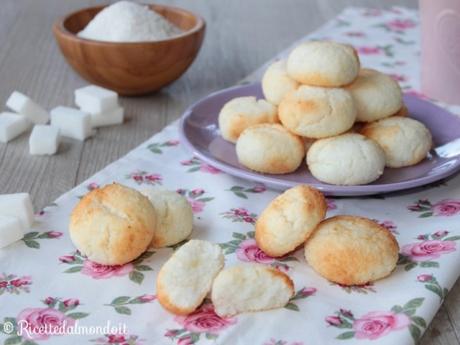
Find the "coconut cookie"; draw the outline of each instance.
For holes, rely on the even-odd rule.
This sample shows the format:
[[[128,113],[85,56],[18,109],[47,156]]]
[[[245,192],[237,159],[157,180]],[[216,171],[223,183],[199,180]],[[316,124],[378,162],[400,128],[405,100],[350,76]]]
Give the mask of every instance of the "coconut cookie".
[[[299,45],[289,54],[287,62],[287,72],[292,78],[300,83],[310,85],[328,87],[340,87],[348,84],[354,81],[358,74],[360,66],[359,58],[355,50],[352,46],[329,41],[311,41]]]
[[[324,197],[320,191],[306,185],[299,185],[286,191],[274,199],[262,213],[257,220],[255,227],[255,237],[258,247],[267,254],[274,257],[280,257],[292,251],[304,242],[310,235],[318,224],[324,219],[327,209],[327,205]]]
[[[286,65],[286,60],[279,60],[268,67],[263,76],[262,81],[262,87],[263,93],[266,99],[273,104],[278,105],[286,94],[291,91],[295,90],[299,85],[299,83],[293,79],[287,74]]]
[[[388,276],[395,268],[398,260],[399,246],[394,236],[385,228],[373,221],[365,218],[353,216],[336,216],[322,222],[305,244],[305,256],[308,263],[315,271],[325,278],[333,282],[344,285],[362,285]]]
[[[288,303],[290,298],[294,295],[294,286],[292,280],[284,273],[271,267],[260,264],[244,264],[225,269],[219,273],[214,281],[212,288],[212,301],[216,312],[220,317],[232,316],[241,313],[267,310],[284,307]]]
[[[263,124],[248,128],[240,136],[236,144],[236,151],[239,162],[244,166],[252,170],[263,173],[276,174],[283,174],[295,171],[300,165],[305,155],[305,149],[303,141],[297,136],[291,133],[282,126],[278,124]]]
[[[219,246],[206,241],[198,240],[191,240],[179,248],[174,253],[162,267],[159,272],[157,278],[157,294],[158,300],[163,307],[174,314],[181,315],[187,315],[191,313],[200,305],[211,288],[213,280],[224,265],[224,256]]]
[[[170,191],[166,189],[157,187],[144,188],[141,193],[148,197],[148,198],[155,208],[157,219],[155,232],[150,245],[156,248],[170,246],[176,244],[187,238],[191,234],[193,225],[193,214],[191,206],[185,197],[174,191]]]
[[[390,116],[398,112],[403,106],[401,90],[397,82],[387,75],[372,69],[362,69],[359,73],[358,79],[346,88],[351,92],[357,109],[357,121],[370,122]]]
[[[256,97],[249,96],[235,98],[226,103],[220,111],[218,119],[219,127],[223,138],[231,142],[235,143],[242,132],[247,128],[254,125],[265,123],[274,123],[278,122],[277,111],[276,107],[272,104],[263,99],[257,100]]]
[[[143,253],[148,247],[153,238],[156,227],[156,217],[155,210],[148,198],[135,190],[119,184],[114,183],[92,191],[85,195],[73,210],[70,218],[69,231],[71,240],[80,252],[96,263],[108,265],[120,265],[125,264],[133,260]]]
[[[431,134],[424,124],[416,120],[410,118],[397,116],[393,116],[366,125],[360,132],[367,137],[376,141],[382,148],[385,153],[386,167],[396,168],[414,165],[423,160],[427,155],[432,146],[432,139]]]
[[[338,88],[327,88],[303,85],[296,90],[286,95],[281,102],[279,106],[279,118],[284,127],[298,135],[311,138],[321,138],[328,137],[340,134],[350,129],[354,124],[356,117],[356,110],[352,96],[347,90]]]
[[[323,182],[336,185],[357,185],[366,184],[374,181],[382,175],[385,165],[385,154],[381,147],[374,141],[359,134],[351,133],[334,137],[317,140],[310,148],[307,155],[307,165],[312,175],[317,179]]]

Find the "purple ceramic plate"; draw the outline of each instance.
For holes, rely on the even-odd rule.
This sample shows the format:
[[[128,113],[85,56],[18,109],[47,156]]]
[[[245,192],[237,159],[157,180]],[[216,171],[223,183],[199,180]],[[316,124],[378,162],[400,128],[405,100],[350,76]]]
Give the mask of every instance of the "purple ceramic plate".
[[[315,179],[309,172],[305,163],[294,173],[282,175],[261,174],[249,170],[239,164],[236,155],[234,144],[225,141],[220,135],[218,124],[218,114],[223,105],[233,98],[243,96],[255,96],[259,98],[263,97],[260,84],[249,84],[251,85],[238,86],[216,92],[192,105],[183,115],[180,126],[180,133],[182,141],[194,154],[205,162],[231,175],[256,182],[262,183],[271,188],[279,190],[283,190],[299,184],[308,184],[317,188],[328,195],[347,196],[366,195],[391,192],[421,186],[444,178],[460,170],[460,157],[445,159],[432,154],[416,166],[396,169],[385,169],[384,174],[376,181],[368,185],[348,186],[337,186],[323,183]],[[424,123],[432,132],[435,147],[460,137],[460,118],[431,103],[413,96],[405,95],[404,100],[409,110],[410,116]]]

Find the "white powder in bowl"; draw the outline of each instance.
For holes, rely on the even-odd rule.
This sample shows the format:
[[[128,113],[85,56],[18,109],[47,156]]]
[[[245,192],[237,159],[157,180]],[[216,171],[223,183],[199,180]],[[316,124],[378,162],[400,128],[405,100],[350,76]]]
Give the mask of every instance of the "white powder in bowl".
[[[77,34],[80,37],[93,40],[117,42],[128,42],[155,41],[170,38],[183,32],[177,27],[162,16],[146,6],[127,1],[120,1],[105,8],[96,15],[88,24],[84,29]]]

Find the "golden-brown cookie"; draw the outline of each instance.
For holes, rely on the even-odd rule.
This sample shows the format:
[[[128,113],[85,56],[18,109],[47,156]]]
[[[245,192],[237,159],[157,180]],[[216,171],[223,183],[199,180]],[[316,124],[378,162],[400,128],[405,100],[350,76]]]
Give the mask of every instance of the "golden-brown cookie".
[[[385,154],[386,167],[396,168],[414,165],[423,160],[427,155],[432,146],[432,137],[430,132],[426,126],[417,120],[411,118],[398,116],[393,116],[368,124],[361,129],[361,133],[367,137],[377,142],[382,148]]]
[[[239,162],[244,166],[252,170],[263,173],[278,174],[283,174],[295,171],[300,165],[305,155],[305,149],[303,141],[297,136],[291,133],[282,126],[278,124],[263,124],[247,128],[241,135],[236,144],[236,151]]]
[[[344,285],[359,285],[374,281],[388,276],[395,268],[398,260],[399,246],[392,233],[372,220],[362,217],[341,215],[330,218],[322,222],[306,242],[305,247],[305,256],[308,263],[315,271],[325,278],[333,282]]]
[[[274,257],[280,257],[292,251],[304,242],[310,235],[318,224],[324,219],[327,209],[327,205],[324,197],[322,193],[316,189],[306,185],[299,185],[288,190],[274,199],[262,213],[257,220],[255,227],[255,238],[258,246],[267,254]]]
[[[155,209],[147,198],[136,190],[114,183],[91,191],[83,197],[73,210],[70,218],[69,231],[71,240],[80,252],[94,262],[109,265],[121,265],[129,262],[141,255],[148,247],[153,237],[156,225],[156,218]]]

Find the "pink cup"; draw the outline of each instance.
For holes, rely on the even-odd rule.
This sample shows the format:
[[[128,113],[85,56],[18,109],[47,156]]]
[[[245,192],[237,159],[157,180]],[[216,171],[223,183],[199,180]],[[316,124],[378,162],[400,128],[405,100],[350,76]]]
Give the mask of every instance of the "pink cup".
[[[421,30],[422,34],[421,47],[421,82],[422,92],[429,97],[453,104],[460,104],[460,0],[420,0]]]

